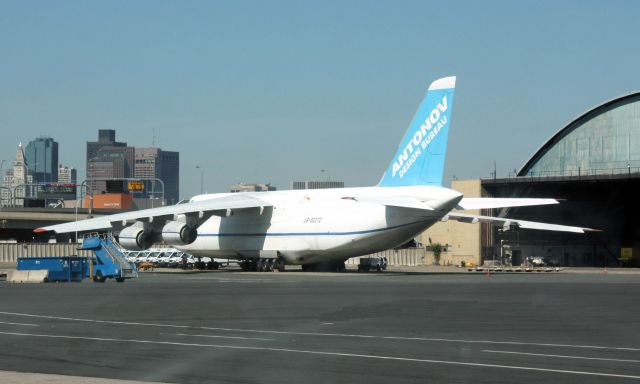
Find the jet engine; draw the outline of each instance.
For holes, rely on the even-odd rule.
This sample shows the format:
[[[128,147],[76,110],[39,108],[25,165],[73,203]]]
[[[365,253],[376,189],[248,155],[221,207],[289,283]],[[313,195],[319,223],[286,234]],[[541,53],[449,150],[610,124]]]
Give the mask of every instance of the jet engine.
[[[164,242],[170,245],[184,245],[193,243],[197,237],[197,230],[195,227],[187,225],[188,224],[184,222],[174,221],[169,221],[162,229],[162,238]]]
[[[121,230],[119,236],[119,241],[120,245],[126,249],[133,250],[144,250],[149,248],[153,244],[153,240],[151,234],[145,232],[144,227],[141,223],[137,223],[132,225]]]

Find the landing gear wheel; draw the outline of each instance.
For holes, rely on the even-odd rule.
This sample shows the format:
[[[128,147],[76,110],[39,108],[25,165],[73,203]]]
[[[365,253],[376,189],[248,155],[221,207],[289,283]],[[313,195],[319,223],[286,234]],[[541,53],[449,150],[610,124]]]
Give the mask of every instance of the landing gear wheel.
[[[266,262],[266,266],[265,271],[269,272],[273,272],[274,268],[274,261],[273,259],[270,259]]]
[[[259,272],[264,272],[265,268],[265,260],[262,259],[258,259],[256,269]]]
[[[103,276],[101,271],[97,271],[94,278],[94,282],[104,283],[106,281],[106,277]]]
[[[285,270],[285,264],[284,259],[278,259],[276,262],[276,269],[280,272],[284,272]]]

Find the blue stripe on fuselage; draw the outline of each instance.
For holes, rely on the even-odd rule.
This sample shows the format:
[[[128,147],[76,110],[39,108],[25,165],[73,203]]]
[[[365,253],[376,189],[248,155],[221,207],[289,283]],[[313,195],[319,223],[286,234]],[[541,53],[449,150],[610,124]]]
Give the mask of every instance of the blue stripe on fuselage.
[[[418,224],[425,224],[430,221],[418,221],[410,223],[391,227],[368,230],[345,232],[307,232],[293,233],[295,232],[287,233],[245,233],[247,234],[239,233],[199,233],[198,236],[217,237],[232,237],[255,236],[343,236],[365,234],[386,231],[405,227]]]

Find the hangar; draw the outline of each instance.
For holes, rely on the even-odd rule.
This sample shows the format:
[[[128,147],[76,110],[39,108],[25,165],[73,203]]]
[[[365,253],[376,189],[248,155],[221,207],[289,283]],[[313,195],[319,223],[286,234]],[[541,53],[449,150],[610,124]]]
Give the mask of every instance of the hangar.
[[[477,264],[489,260],[506,261],[518,265],[529,258],[543,258],[548,264],[567,266],[604,266],[635,265],[640,245],[640,225],[637,219],[640,212],[638,193],[640,189],[640,91],[604,102],[578,116],[552,136],[525,163],[515,177],[484,179],[476,181],[453,181],[452,188],[483,197],[551,197],[566,200],[555,206],[513,208],[483,213],[529,220],[589,227],[601,230],[593,233],[579,234],[499,228],[483,224],[472,226],[459,223],[439,223],[423,235],[423,244],[429,244],[429,238],[442,244],[448,244],[444,256],[448,262],[457,263],[463,260],[474,260]]]

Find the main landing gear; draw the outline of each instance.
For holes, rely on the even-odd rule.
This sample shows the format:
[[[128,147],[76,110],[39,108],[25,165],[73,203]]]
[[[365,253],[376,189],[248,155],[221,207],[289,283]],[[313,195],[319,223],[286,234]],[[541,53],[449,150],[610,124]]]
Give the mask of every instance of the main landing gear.
[[[285,271],[285,263],[283,258],[279,257],[280,258],[258,258],[246,259],[239,264],[243,271],[262,272]],[[345,264],[342,260],[341,262],[326,262],[302,265],[302,271],[309,272],[344,272],[346,269]]]
[[[246,259],[240,263],[240,266],[243,271],[264,272],[271,272],[276,271],[285,272],[285,264],[284,259],[280,258],[275,259],[273,258],[257,258],[255,259]]]

